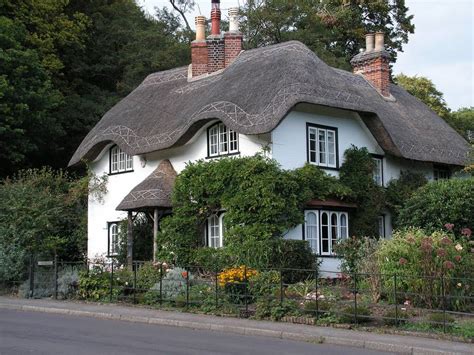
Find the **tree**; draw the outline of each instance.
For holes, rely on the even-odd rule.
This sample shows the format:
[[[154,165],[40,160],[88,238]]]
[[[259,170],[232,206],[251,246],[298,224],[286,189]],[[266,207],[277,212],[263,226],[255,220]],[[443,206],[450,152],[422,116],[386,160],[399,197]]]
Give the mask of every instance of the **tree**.
[[[414,77],[407,76],[402,73],[396,76],[394,80],[397,84],[401,86],[411,94],[423,102],[441,117],[446,120],[449,120],[450,111],[443,97],[443,93],[437,90],[437,89],[431,80],[425,77],[412,76]]]
[[[364,34],[379,30],[386,32],[386,47],[395,62],[397,52],[402,50],[402,45],[408,42],[408,34],[414,32],[414,27],[411,23],[413,16],[408,14],[408,9],[405,5],[405,1],[365,1],[353,0],[349,1],[331,0],[248,0],[242,9],[242,28],[247,37],[246,46],[252,48],[294,39],[302,41],[322,59],[331,65],[346,69],[351,69],[349,61],[357,53],[364,43]]]
[[[467,107],[461,108],[456,111],[452,112],[448,119],[448,123],[454,128],[462,135],[463,135],[466,140],[470,141],[474,141],[474,107],[470,106],[472,107]]]

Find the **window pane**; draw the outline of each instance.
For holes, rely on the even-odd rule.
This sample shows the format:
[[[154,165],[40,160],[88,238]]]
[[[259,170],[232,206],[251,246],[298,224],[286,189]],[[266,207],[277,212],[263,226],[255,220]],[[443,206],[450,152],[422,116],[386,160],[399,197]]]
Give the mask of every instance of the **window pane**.
[[[327,160],[326,137],[326,130],[318,129],[318,142],[319,158],[319,162],[322,166],[327,164]]]
[[[378,158],[373,158],[374,164],[373,179],[375,183],[379,186],[382,186],[383,183],[382,178],[382,166],[383,168],[382,160]]]
[[[316,134],[317,130],[314,128],[308,128],[308,132],[309,132],[308,136],[309,143],[308,141],[309,151],[309,161],[315,163],[317,163],[316,156],[317,152],[316,151]]]
[[[384,216],[379,216],[378,219],[378,226],[379,236],[381,237],[385,237],[384,227]]]
[[[209,246],[215,248],[216,248],[220,246],[219,241],[219,236],[220,230],[219,225],[219,221],[218,216],[214,215],[208,218],[208,224]]]
[[[340,238],[343,239],[347,239],[348,237],[347,218],[347,217],[346,213],[341,213],[340,220]]]
[[[329,220],[328,213],[324,212],[321,215],[321,239],[322,249],[321,253],[324,254],[329,254],[330,250],[329,249]]]
[[[328,130],[327,132],[328,150],[327,148],[328,156],[328,166],[335,166],[336,164],[336,152],[335,135],[335,131],[332,131]]]
[[[229,145],[230,143],[230,152],[237,152],[238,150],[238,136],[237,132],[233,131],[234,130],[229,130],[229,134],[230,140]]]
[[[228,152],[228,134],[227,127],[223,124],[219,124],[219,154],[224,154]]]
[[[318,250],[317,245],[318,241],[318,237],[317,233],[318,231],[317,221],[317,217],[315,213],[313,212],[308,212],[306,218],[306,239],[308,242],[312,250],[316,253]]]
[[[337,213],[331,213],[331,254],[333,251],[334,247],[337,243],[338,237],[338,227],[339,229],[338,222],[338,217]]]
[[[209,129],[209,153],[212,157],[213,156],[218,154],[218,125],[215,125]]]

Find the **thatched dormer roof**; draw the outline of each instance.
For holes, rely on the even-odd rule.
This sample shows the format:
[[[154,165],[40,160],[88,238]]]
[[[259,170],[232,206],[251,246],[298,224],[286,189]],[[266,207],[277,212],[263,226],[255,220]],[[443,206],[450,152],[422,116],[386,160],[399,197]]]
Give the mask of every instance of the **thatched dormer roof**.
[[[443,120],[421,102],[396,85],[389,85],[394,100],[385,100],[362,76],[329,67],[301,42],[291,41],[284,43],[242,52],[233,64],[218,74],[188,82],[186,67],[179,68],[149,75],[134,91],[109,110],[85,138],[70,161],[70,166],[79,163],[81,159],[93,160],[108,143],[113,142],[126,152],[133,155],[146,153],[184,144],[209,120],[219,119],[232,129],[243,134],[258,134],[270,132],[297,103],[316,104],[359,112],[364,121],[380,145],[388,154],[414,160],[457,165],[465,164],[469,147],[468,143]]]

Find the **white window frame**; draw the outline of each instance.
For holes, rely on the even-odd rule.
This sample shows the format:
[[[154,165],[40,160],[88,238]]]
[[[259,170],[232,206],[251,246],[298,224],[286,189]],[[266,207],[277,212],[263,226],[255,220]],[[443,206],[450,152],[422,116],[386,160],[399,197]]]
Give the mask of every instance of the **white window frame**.
[[[225,214],[223,213],[219,215],[216,214],[212,215],[208,218],[207,225],[207,245],[212,248],[219,248],[223,247],[224,231],[224,218]]]
[[[120,223],[118,222],[108,222],[108,256],[110,257],[119,255],[118,254],[119,241],[120,227]]]
[[[378,227],[379,237],[384,238],[386,237],[385,228],[385,215],[382,215],[378,216]]]
[[[110,148],[110,174],[116,174],[126,172],[133,172],[133,156],[127,154],[116,145]]]
[[[338,135],[337,128],[333,127],[329,127],[311,124],[307,123],[307,159],[309,163],[328,168],[338,168]]]
[[[235,154],[239,153],[239,134],[225,126],[221,121],[209,127],[207,131],[208,137],[208,157],[215,157],[224,155]]]
[[[325,210],[305,210],[305,222],[304,227],[305,235],[305,239],[309,242],[312,249],[315,254],[323,256],[334,256],[334,247],[340,240],[348,238],[349,222],[348,212],[343,211]],[[316,216],[316,223],[308,223],[311,215]],[[327,250],[323,250],[323,241],[327,239]],[[327,228],[327,237],[323,239],[323,232],[324,228]],[[323,216],[327,216],[327,223],[323,223]],[[341,221],[346,221],[344,226]],[[313,243],[315,239],[317,243]],[[333,223],[335,218],[335,224]]]
[[[376,156],[372,157],[372,158],[374,162],[373,181],[374,179],[375,184],[379,186],[384,186],[383,165],[383,158],[381,157],[374,157]]]

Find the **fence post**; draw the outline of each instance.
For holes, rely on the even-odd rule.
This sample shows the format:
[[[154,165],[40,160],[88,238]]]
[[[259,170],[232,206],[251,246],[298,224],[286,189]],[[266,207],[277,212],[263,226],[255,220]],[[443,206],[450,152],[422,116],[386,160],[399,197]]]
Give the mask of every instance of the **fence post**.
[[[218,305],[218,273],[219,271],[217,265],[215,267],[215,305],[217,311]]]
[[[54,258],[54,299],[57,300],[58,292],[58,272],[57,257],[57,253],[55,253]]]
[[[34,257],[32,252],[30,255],[30,260],[29,277],[30,281],[29,290],[29,298],[33,298],[34,294]]]
[[[244,296],[245,302],[246,318],[248,314],[248,287],[247,272],[247,268],[245,264],[244,269],[244,280],[245,292]]]
[[[319,318],[319,303],[318,286],[318,276],[319,278],[318,272],[317,265],[315,268],[315,274],[314,272],[315,280],[315,286],[316,304],[316,319],[318,322]]]
[[[443,316],[443,332],[446,333],[446,302],[445,287],[445,283],[444,278],[442,273],[441,278],[441,284],[442,298]]]
[[[399,323],[398,320],[398,304],[397,281],[397,276],[395,272],[394,277],[394,295],[395,313],[395,324],[397,327]]]
[[[133,288],[133,303],[136,304],[136,296],[137,278],[137,271],[138,265],[135,261],[134,269],[134,273]]]
[[[284,290],[283,277],[282,268],[280,268],[280,307],[282,306],[284,297]]]
[[[159,292],[160,306],[162,306],[162,288],[163,272],[163,265],[164,264],[160,263],[160,277]]]
[[[114,268],[114,260],[112,259],[111,267],[110,280],[110,288],[109,301],[112,302],[113,300],[113,286]]]
[[[189,307],[189,271],[185,269],[186,271],[186,309],[190,308]]]
[[[357,314],[357,273],[354,273],[354,321],[356,325],[358,323]]]

